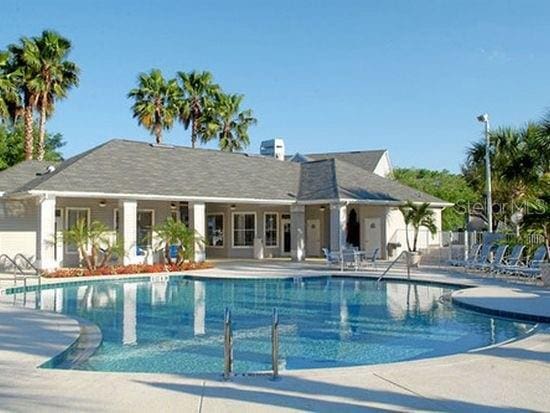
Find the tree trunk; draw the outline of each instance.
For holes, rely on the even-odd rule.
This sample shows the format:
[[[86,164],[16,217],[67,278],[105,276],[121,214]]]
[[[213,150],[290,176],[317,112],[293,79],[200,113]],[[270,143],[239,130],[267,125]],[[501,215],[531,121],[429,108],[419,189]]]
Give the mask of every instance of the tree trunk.
[[[33,109],[31,105],[27,105],[24,109],[24,139],[25,139],[24,143],[25,159],[28,160],[32,160],[33,158]]]
[[[155,128],[155,132],[156,142],[157,144],[161,144],[162,142],[162,128],[160,125],[156,125]]]
[[[45,133],[46,115],[46,111],[47,99],[45,95],[42,98],[40,110],[39,138],[37,156],[37,160],[43,160],[45,153]]]
[[[413,248],[413,252],[416,252],[417,250],[417,241],[419,233],[419,229],[418,228],[414,228],[414,235]]]
[[[192,125],[191,136],[191,140],[192,148],[195,148],[196,144],[197,136],[197,130],[198,126],[197,123],[193,117],[191,120]]]

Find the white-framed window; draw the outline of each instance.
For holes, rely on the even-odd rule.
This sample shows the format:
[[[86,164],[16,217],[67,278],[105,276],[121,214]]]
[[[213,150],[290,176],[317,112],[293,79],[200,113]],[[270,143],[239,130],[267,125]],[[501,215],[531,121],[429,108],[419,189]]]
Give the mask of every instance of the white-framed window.
[[[137,226],[136,224],[137,236],[136,244],[139,254],[139,250],[144,250],[152,247],[153,239],[154,217],[154,210],[148,209],[138,209],[137,212]]]
[[[256,234],[256,213],[252,212],[233,212],[232,215],[233,228],[232,239],[232,246],[236,248],[246,248],[253,247],[254,241]]]
[[[67,207],[65,210],[65,228],[68,230],[72,229],[79,220],[85,219],[88,226],[90,225],[90,208],[76,207]],[[65,246],[65,252],[68,254],[78,254],[78,248],[74,245],[66,243]]]
[[[216,247],[220,248],[224,246],[224,213],[213,213],[211,214],[207,214],[207,246],[212,247]]]
[[[279,222],[279,214],[275,212],[266,212],[264,215],[264,241],[266,247],[277,247],[279,243],[278,244]]]

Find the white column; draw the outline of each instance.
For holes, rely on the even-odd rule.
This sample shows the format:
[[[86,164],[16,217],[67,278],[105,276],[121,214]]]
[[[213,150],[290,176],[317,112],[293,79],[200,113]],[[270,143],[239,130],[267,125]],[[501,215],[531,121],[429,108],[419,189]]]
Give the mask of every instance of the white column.
[[[342,203],[330,204],[330,247],[331,251],[338,251],[345,245],[346,239],[347,212],[347,208],[345,204]]]
[[[203,262],[206,258],[205,246],[206,238],[206,214],[205,203],[201,202],[189,202],[189,216],[190,228],[195,231],[194,260],[196,262]]]
[[[54,269],[59,266],[55,260],[55,220],[56,198],[51,196],[44,196],[38,200],[38,227],[36,243],[37,243],[36,252],[36,263],[38,267],[44,270],[49,270]]]
[[[205,299],[206,294],[206,290],[205,283],[201,281],[194,281],[194,335],[205,335],[205,326],[206,304]]]
[[[133,283],[124,283],[123,286],[124,297],[123,308],[123,334],[122,341],[123,345],[133,345],[137,344],[137,299],[137,285]]]
[[[291,221],[291,257],[293,261],[303,261],[305,258],[305,206],[301,205],[293,205],[290,207]]]
[[[120,206],[119,211],[119,215],[120,223],[119,221],[120,234],[122,237],[124,249],[123,265],[129,265],[137,262],[137,200],[121,200],[119,203]]]

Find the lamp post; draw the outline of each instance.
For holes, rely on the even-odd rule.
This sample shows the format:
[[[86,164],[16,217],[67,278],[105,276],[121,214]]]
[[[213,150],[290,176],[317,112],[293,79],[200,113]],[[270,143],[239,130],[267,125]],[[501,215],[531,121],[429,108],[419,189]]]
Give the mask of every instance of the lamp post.
[[[477,120],[485,125],[485,163],[486,185],[486,211],[488,226],[488,232],[493,232],[492,205],[491,171],[490,146],[490,136],[489,115],[487,113],[477,116]]]

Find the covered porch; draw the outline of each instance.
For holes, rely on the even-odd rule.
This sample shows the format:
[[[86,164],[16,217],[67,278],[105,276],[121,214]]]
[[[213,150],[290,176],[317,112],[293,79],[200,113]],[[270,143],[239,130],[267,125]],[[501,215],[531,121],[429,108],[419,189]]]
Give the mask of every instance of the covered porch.
[[[30,257],[35,257],[38,265],[43,269],[79,266],[80,260],[78,252],[74,247],[63,242],[62,231],[71,228],[80,218],[89,222],[98,221],[109,227],[113,237],[119,236],[123,240],[125,255],[120,263],[124,265],[161,262],[163,258],[154,228],[170,217],[183,222],[195,231],[197,238],[194,249],[194,259],[199,262],[209,259],[258,259],[287,257],[295,261],[323,257],[323,249],[336,251],[345,246],[351,246],[370,252],[379,249],[381,259],[390,258],[405,247],[405,233],[403,219],[396,206],[340,202],[314,203],[306,204],[290,203],[218,202],[203,200],[186,201],[175,199],[118,199],[58,197],[51,195],[42,195],[36,199],[37,230],[36,235],[36,251],[23,251]],[[399,246],[387,249],[388,243]],[[435,219],[441,219],[440,210]],[[438,238],[430,241],[438,244]]]

